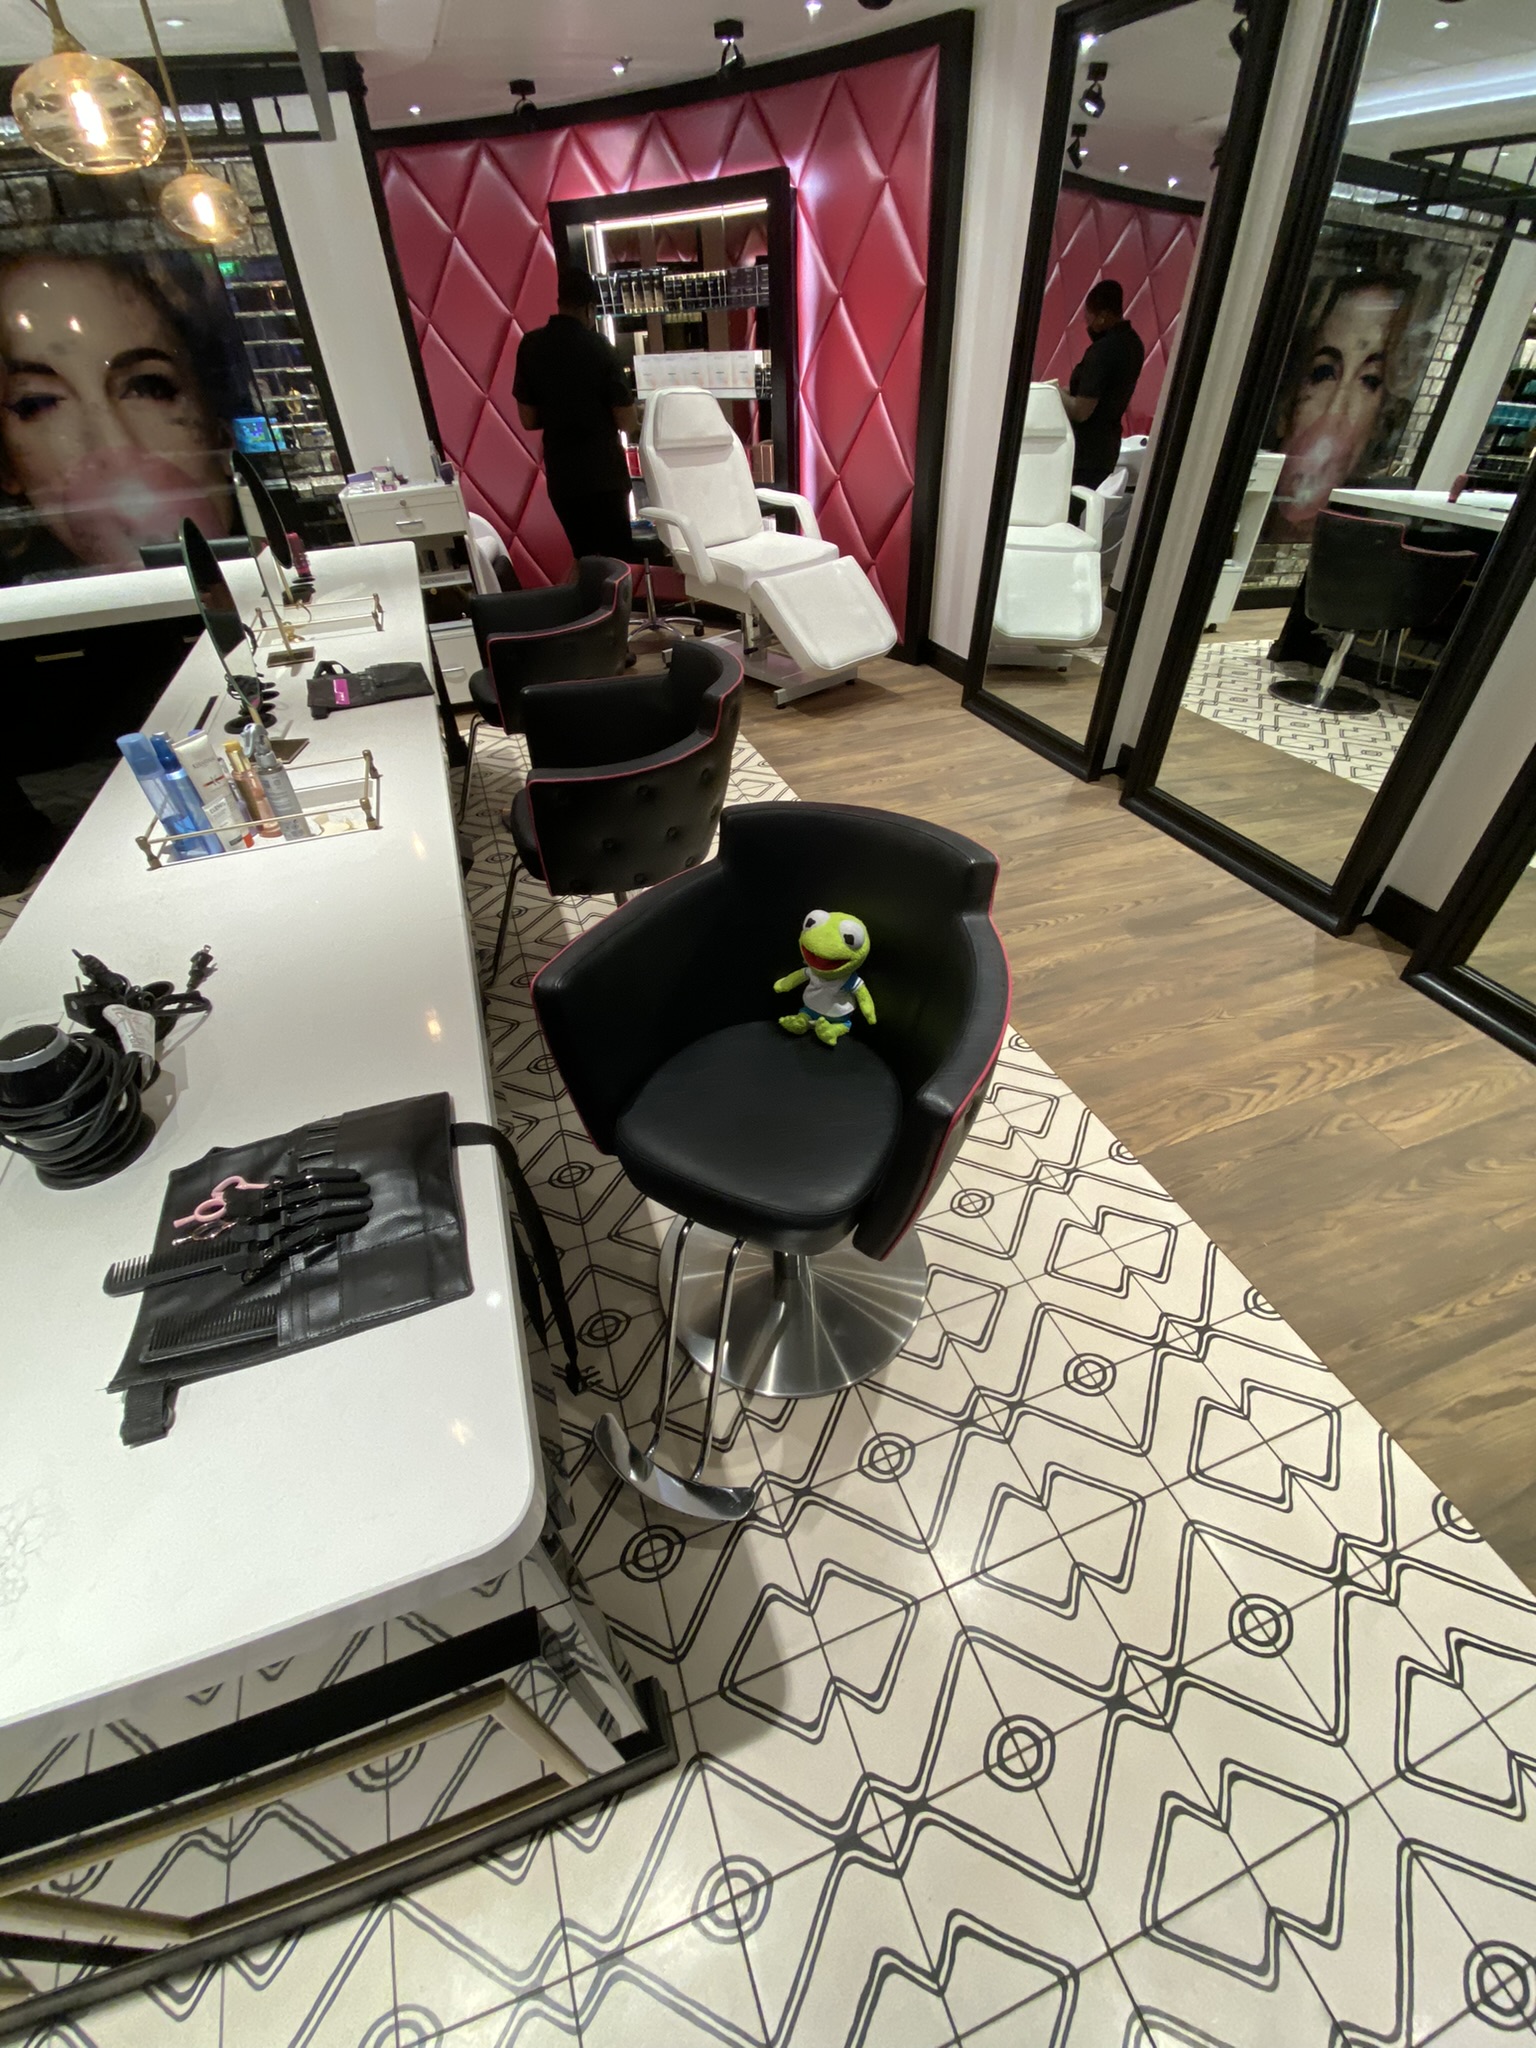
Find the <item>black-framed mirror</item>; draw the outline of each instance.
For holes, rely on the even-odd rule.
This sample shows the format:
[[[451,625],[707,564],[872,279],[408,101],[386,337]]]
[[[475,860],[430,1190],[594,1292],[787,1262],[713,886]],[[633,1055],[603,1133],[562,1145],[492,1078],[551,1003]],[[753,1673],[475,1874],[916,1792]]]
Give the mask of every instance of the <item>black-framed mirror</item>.
[[[1329,929],[1348,929],[1362,914],[1493,656],[1488,624],[1511,576],[1529,577],[1514,537],[1516,492],[1536,442],[1536,401],[1525,396],[1536,310],[1536,149],[1475,140],[1509,123],[1482,72],[1524,73],[1531,39],[1520,10],[1431,9],[1420,0],[1339,0],[1307,138],[1195,549],[1126,779],[1125,802]]]
[[[592,270],[604,295],[599,317],[635,382],[639,400],[677,366],[664,359],[685,357],[688,381],[699,364],[748,449],[756,482],[798,490],[798,360],[794,195],[789,171],[779,168],[710,180],[550,203],[551,236],[560,261]]]
[[[1155,528],[1167,500],[1158,480],[1177,460],[1243,204],[1286,4],[1281,0],[1072,0],[1057,11],[1031,221],[966,680],[967,705],[1080,774],[1101,768],[1123,663],[1143,595],[1126,572],[1136,533]]]

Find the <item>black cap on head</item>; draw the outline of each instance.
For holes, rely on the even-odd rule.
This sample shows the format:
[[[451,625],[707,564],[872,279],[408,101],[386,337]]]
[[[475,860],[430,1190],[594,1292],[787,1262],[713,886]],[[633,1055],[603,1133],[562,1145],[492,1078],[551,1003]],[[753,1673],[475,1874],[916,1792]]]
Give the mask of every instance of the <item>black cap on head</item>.
[[[1085,302],[1085,310],[1090,313],[1111,315],[1118,319],[1123,315],[1124,302],[1122,287],[1118,282],[1111,279],[1104,279],[1095,284],[1088,293]]]
[[[594,277],[585,269],[561,269],[557,282],[557,305],[560,310],[573,312],[596,308],[600,303],[600,294]]]

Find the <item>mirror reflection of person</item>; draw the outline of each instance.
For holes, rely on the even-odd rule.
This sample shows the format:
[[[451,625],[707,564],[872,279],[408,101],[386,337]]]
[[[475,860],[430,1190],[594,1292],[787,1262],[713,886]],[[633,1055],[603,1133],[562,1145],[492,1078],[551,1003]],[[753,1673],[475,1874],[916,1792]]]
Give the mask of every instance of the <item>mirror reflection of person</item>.
[[[1394,357],[1403,335],[1415,287],[1414,280],[1380,273],[1335,278],[1308,325],[1282,400],[1277,444],[1286,456],[1274,497],[1274,528],[1277,538],[1307,539],[1332,491],[1365,471],[1390,388],[1394,385]]]
[[[1122,286],[1112,279],[1102,279],[1093,286],[1085,299],[1085,320],[1091,343],[1073,370],[1063,402],[1073,426],[1075,445],[1073,483],[1093,490],[1117,467],[1125,417],[1144,363],[1145,351],[1140,336],[1125,318]]]
[[[0,490],[9,501],[0,530],[0,579],[77,568],[138,568],[141,542],[175,540],[182,517],[192,517],[209,538],[228,534],[234,514],[227,472],[231,430],[219,399],[221,339],[208,331],[205,281],[179,288],[174,259],[39,253],[0,258]]]

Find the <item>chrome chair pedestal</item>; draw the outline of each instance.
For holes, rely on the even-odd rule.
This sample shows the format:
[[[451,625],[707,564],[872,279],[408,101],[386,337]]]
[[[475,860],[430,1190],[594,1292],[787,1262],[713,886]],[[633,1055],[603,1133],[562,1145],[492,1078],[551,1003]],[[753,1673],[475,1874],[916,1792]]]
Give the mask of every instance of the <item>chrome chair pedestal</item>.
[[[872,1377],[899,1353],[923,1313],[929,1277],[919,1233],[911,1229],[885,1260],[873,1260],[844,1243],[816,1256],[770,1252],[749,1244],[740,1252],[722,1380],[744,1394],[786,1399],[828,1397]],[[696,1224],[686,1233],[681,1219],[673,1225],[662,1250],[660,1279],[663,1295],[676,1299],[676,1337],[688,1354],[713,1381],[723,1282],[733,1240]]]

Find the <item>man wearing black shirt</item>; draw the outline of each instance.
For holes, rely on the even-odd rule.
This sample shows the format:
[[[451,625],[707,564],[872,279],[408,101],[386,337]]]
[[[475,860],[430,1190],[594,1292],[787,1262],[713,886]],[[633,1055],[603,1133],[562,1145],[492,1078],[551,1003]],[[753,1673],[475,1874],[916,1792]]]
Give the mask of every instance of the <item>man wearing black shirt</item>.
[[[596,554],[629,561],[632,549],[629,509],[630,478],[619,432],[638,433],[638,416],[617,351],[595,327],[599,291],[588,272],[562,271],[556,312],[543,327],[526,333],[518,348],[513,393],[524,428],[542,432],[546,484],[550,500],[576,558]]]
[[[1091,337],[1090,345],[1074,369],[1063,401],[1074,429],[1075,447],[1073,483],[1093,490],[1117,467],[1125,414],[1143,366],[1145,349],[1139,336],[1123,316],[1123,293],[1119,283],[1105,278],[1091,288],[1085,302],[1086,324]]]

